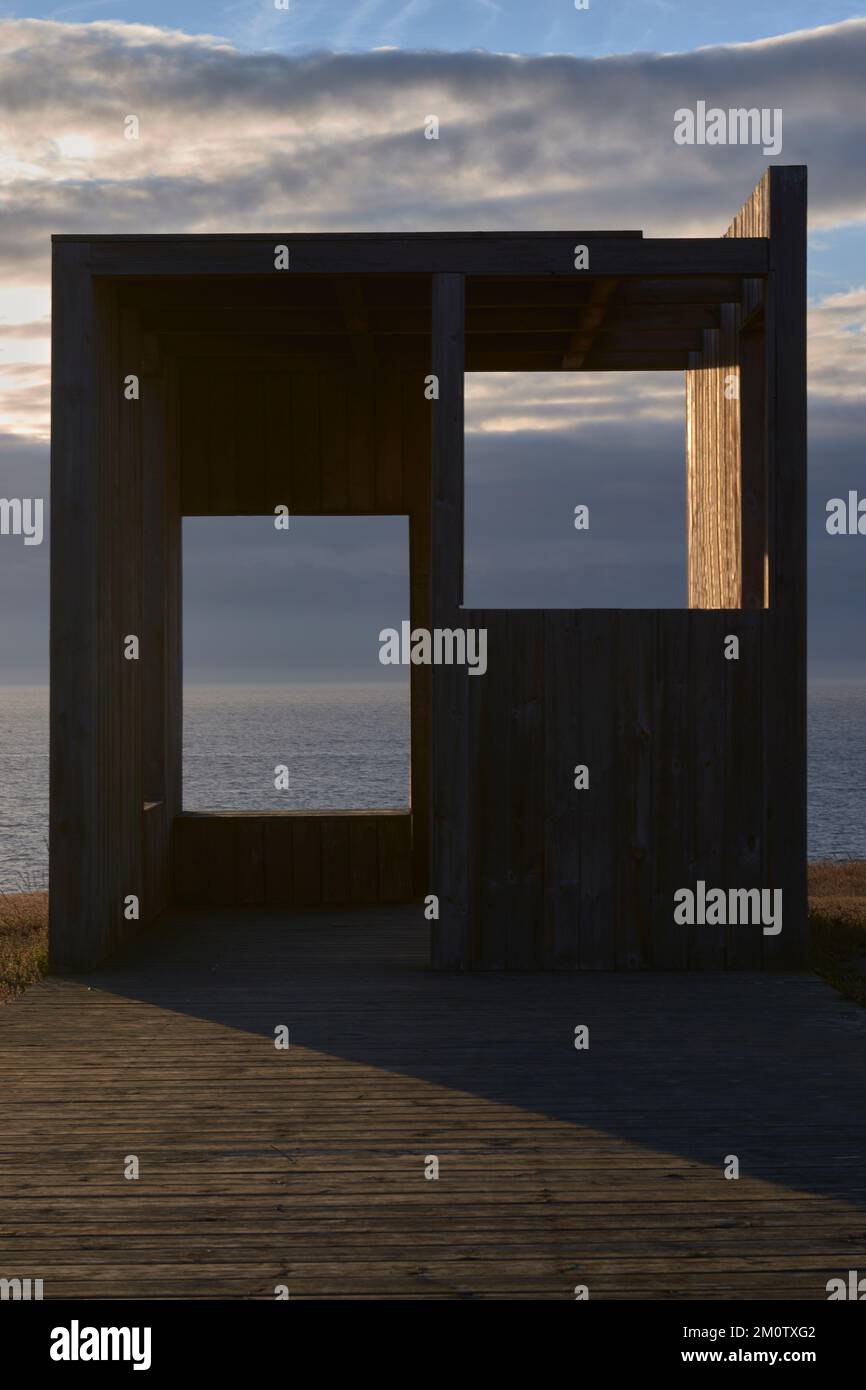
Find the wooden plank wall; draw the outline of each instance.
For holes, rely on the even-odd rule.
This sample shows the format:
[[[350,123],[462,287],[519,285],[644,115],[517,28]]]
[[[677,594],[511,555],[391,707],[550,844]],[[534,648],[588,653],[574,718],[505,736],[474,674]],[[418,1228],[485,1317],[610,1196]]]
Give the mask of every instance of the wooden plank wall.
[[[805,170],[770,169],[729,234],[768,237],[771,264],[762,306],[754,283],[705,348],[710,385],[691,383],[691,426],[716,439],[714,464],[693,471],[716,510],[716,539],[694,524],[694,612],[478,612],[462,609],[463,279],[451,273],[433,276],[433,361],[441,396],[431,413],[418,373],[305,373],[203,371],[169,363],[145,410],[123,399],[122,378],[147,358],[134,315],[122,311],[115,291],[91,280],[87,246],[63,242],[55,251],[52,495],[65,520],[54,537],[52,565],[51,957],[54,969],[87,967],[112,951],[136,926],[123,920],[124,895],[141,894],[145,921],[165,890],[169,825],[175,824],[175,878],[183,894],[215,893],[211,900],[322,902],[347,889],[353,901],[396,900],[397,894],[437,892],[442,904],[432,952],[435,966],[464,968],[656,968],[801,964],[805,934]],[[488,671],[482,678],[454,668],[413,669],[413,813],[378,816],[187,817],[178,815],[180,760],[179,514],[269,512],[281,501],[297,513],[396,513],[410,516],[413,623],[488,628]],[[700,878],[712,886],[783,888],[786,924],[780,937],[764,937],[756,927],[679,929],[672,922],[672,894]],[[760,607],[744,585],[745,492],[738,498],[730,464],[748,428],[753,504],[761,511],[758,459],[765,458],[764,530],[766,555]],[[740,314],[759,337],[751,346],[752,395],[738,430],[717,391]],[[165,620],[154,666],[123,660],[123,636],[145,635],[142,660],[148,663],[161,609]],[[724,661],[722,643],[731,631],[741,637],[740,661]],[[590,790],[572,788],[576,763],[590,766]],[[433,874],[426,879],[433,777]],[[142,486],[142,449],[148,464],[166,471]],[[216,885],[195,880],[205,864]],[[162,514],[163,538],[150,530]]]
[[[738,304],[721,305],[721,329],[703,330],[703,352],[690,354],[690,368],[686,373],[686,444],[688,583],[688,607],[704,609],[741,607],[742,579],[739,329],[741,310]]]
[[[179,363],[177,450],[179,457],[181,514],[264,515],[282,503],[295,515],[407,515],[409,529],[410,619],[414,626],[430,626],[430,405],[424,394],[425,373],[417,371],[387,371],[361,366],[355,371],[284,370],[273,359],[259,371]],[[429,668],[411,667],[411,873],[407,897],[429,893],[431,777],[431,678]],[[174,838],[175,885],[185,884],[179,900],[190,903],[194,872],[182,862],[196,839],[210,833],[185,817]],[[377,843],[395,833],[395,820],[385,817],[373,838],[369,818],[353,822],[353,835],[371,837],[371,874],[382,874],[376,867]],[[299,828],[303,813],[292,813],[294,844],[307,832],[315,849],[324,822],[314,815],[306,831]],[[401,842],[397,844],[389,891],[406,889]],[[220,819],[212,834],[243,839],[253,833],[246,818],[239,819],[237,833]],[[393,901],[393,896],[371,898],[358,870],[350,882],[362,896],[344,901]],[[268,835],[294,853],[285,829],[275,828]],[[336,836],[342,836],[348,822],[333,816]],[[319,900],[306,894],[298,900],[307,903]]]
[[[93,283],[81,248],[59,247],[55,312],[53,485],[60,507],[70,506],[71,526],[59,529],[53,545],[51,668],[50,954],[54,970],[81,969],[95,965],[167,907],[171,888],[170,823],[180,804],[180,515],[172,424],[173,399],[170,375],[117,287]],[[139,660],[124,659],[124,638],[139,637]],[[139,899],[138,918],[126,918],[125,901],[131,894]],[[125,381],[138,377],[138,399],[126,398]]]
[[[488,670],[478,678],[443,667],[434,670],[434,882],[447,916],[434,939],[434,965],[469,969],[692,969],[802,966],[806,941],[804,541],[805,405],[805,184],[798,171],[771,170],[753,197],[767,217],[751,209],[741,219],[757,235],[770,235],[772,273],[767,288],[747,283],[742,304],[724,307],[721,329],[706,337],[704,359],[689,373],[690,610],[505,612],[459,609],[460,505],[462,481],[462,419],[456,422],[462,384],[446,375],[445,410],[434,418],[434,611],[440,624],[488,628]],[[681,927],[673,921],[674,892],[703,880],[708,887],[783,889],[783,931],[766,937],[759,925]],[[445,361],[460,314],[460,288],[453,277],[442,277],[434,328],[434,361]],[[746,319],[751,334],[748,418],[743,422],[737,395],[724,397],[725,376],[739,373],[738,331]],[[743,431],[750,464],[748,497],[739,483]],[[739,661],[724,659],[725,640],[731,633],[740,639]],[[589,790],[573,788],[575,765],[589,766]],[[758,475],[767,473],[765,504]]]
[[[767,608],[761,616],[761,654],[751,664],[751,680],[760,664],[760,709],[752,718],[760,721],[760,746],[752,733],[752,752],[762,756],[765,788],[765,827],[762,842],[765,884],[783,889],[786,919],[781,937],[765,940],[765,950],[778,965],[801,965],[806,942],[807,790],[806,677],[806,263],[807,171],[804,166],[770,167],[728,230],[728,237],[766,236],[769,241],[769,269],[762,306],[754,282],[746,281],[743,307],[765,342],[764,372],[757,371],[755,340],[744,334],[743,358],[751,364],[752,380],[744,391],[749,429],[743,440],[748,462],[747,485],[755,492],[754,453],[764,443],[766,459],[763,503],[766,518],[765,571],[759,582]],[[737,679],[747,678],[741,657]]]
[[[798,963],[805,937],[807,840],[806,755],[806,271],[807,174],[804,166],[771,167],[727,235],[748,235],[749,227],[760,227],[769,238],[770,257],[764,316],[767,350],[766,414],[767,460],[767,561],[768,621],[763,628],[763,749],[768,792],[766,851],[768,880],[784,887],[791,925],[778,940],[777,955],[782,963]]]
[[[424,399],[424,374],[418,371],[396,372],[361,368],[351,371],[282,369],[272,360],[255,371],[219,363],[180,363],[180,396],[181,510],[183,515],[266,515],[282,504],[299,515],[407,515],[426,506],[430,403]]]
[[[143,601],[141,679],[142,695],[140,739],[142,752],[144,891],[141,920],[150,921],[169,906],[172,894],[171,821],[181,808],[181,679],[182,657],[180,646],[181,537],[177,457],[172,428],[175,386],[172,372],[153,341],[144,340],[141,355],[142,491],[142,521]]]
[[[97,769],[99,734],[95,672],[98,644],[96,550],[102,498],[100,455],[96,431],[98,390],[97,345],[103,312],[90,276],[86,246],[77,244],[53,249],[51,496],[54,513],[65,521],[52,529],[51,544],[50,683],[50,806],[49,839],[51,890],[49,901],[50,966],[54,971],[100,958],[108,935],[111,906],[103,884],[96,843],[103,814],[101,803],[102,784]]]
[[[146,924],[154,919],[169,906],[172,898],[171,865],[171,823],[164,801],[144,803],[142,818],[142,922]]]
[[[465,678],[468,708],[467,859],[472,910],[466,937],[454,936],[458,969],[677,969],[756,968],[801,958],[802,922],[792,881],[769,877],[767,846],[771,826],[762,730],[762,613],[585,610],[511,612],[463,609],[460,620],[467,626],[488,628],[488,673]],[[765,937],[759,927],[682,926],[673,922],[674,892],[701,879],[710,887],[783,887],[785,920],[782,938]],[[740,663],[723,660],[724,638],[733,628],[742,639]],[[589,790],[575,790],[574,771],[580,763],[589,767]],[[443,865],[440,859],[435,883],[444,903]]]
[[[333,905],[404,902],[412,897],[412,815],[401,811],[359,812],[289,812],[273,814],[183,813],[173,819],[173,841],[175,872],[174,900],[182,906],[276,906],[306,908]]]
[[[123,377],[140,370],[141,337],[135,315],[123,308],[114,289],[92,282],[85,247],[55,247],[52,483],[54,506],[64,517],[52,545],[50,899],[49,945],[52,969],[85,968],[101,960],[137,929],[138,922],[124,917],[124,899],[135,894],[145,913],[141,707],[142,661],[124,660],[124,637],[143,634],[142,503],[142,435],[140,402],[124,399]]]
[[[439,915],[431,934],[431,961],[437,969],[470,965],[474,906],[471,895],[470,844],[469,766],[470,712],[467,687],[469,680],[465,667],[433,667],[432,694],[432,890],[439,899]],[[433,627],[453,629],[462,625],[464,477],[464,351],[465,283],[461,275],[442,274],[432,277],[432,371],[437,380],[439,397],[433,404],[430,427],[431,451],[431,590]],[[498,863],[503,876],[508,871],[502,846]],[[498,764],[492,757],[488,769],[495,777]],[[495,801],[495,784],[491,784],[490,801]],[[507,739],[498,752],[506,755]]]

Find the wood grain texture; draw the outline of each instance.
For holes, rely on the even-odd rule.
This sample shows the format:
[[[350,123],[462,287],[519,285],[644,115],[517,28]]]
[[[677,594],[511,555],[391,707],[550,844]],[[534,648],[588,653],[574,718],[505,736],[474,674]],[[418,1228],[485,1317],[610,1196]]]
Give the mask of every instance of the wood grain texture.
[[[45,1298],[273,1299],[276,1284],[288,1283],[292,1299],[573,1299],[575,1284],[587,1283],[592,1299],[825,1301],[827,1280],[845,1274],[866,1242],[862,1077],[866,1066],[862,1011],[808,976],[623,974],[476,976],[427,970],[427,932],[418,908],[362,913],[217,912],[174,916],[115,963],[79,980],[48,979],[0,1011],[0,1059],[5,1084],[0,1133],[0,1267],[45,1279]],[[722,1165],[728,1153],[740,1155],[740,1179],[725,1182]],[[573,1049],[574,1027],[583,1022],[591,1030],[589,1051]],[[424,1180],[425,1155],[439,1157],[439,1181]],[[123,1178],[124,1157],[139,1156],[139,1180]],[[290,1049],[274,1049],[274,1028],[288,1026]]]
[[[579,850],[594,808],[592,772],[588,789],[576,789],[576,768],[586,762],[583,712],[586,696],[581,659],[580,614],[545,612],[543,616],[544,699],[543,726],[545,744],[543,804],[544,826],[544,927],[541,941],[543,961],[557,968],[576,969],[581,965],[582,868]],[[560,866],[553,882],[548,884],[548,866]],[[587,683],[591,686],[592,674],[587,672]]]
[[[96,685],[92,676],[98,647],[96,546],[99,526],[100,476],[96,430],[98,378],[96,359],[99,312],[85,245],[56,248],[53,262],[51,487],[57,514],[67,517],[68,524],[55,529],[51,545],[50,733],[50,864],[61,890],[50,903],[52,960],[56,966],[99,958],[107,933],[107,906],[94,842],[103,815],[97,758],[99,731]]]
[[[431,607],[434,628],[451,629],[471,625],[461,609],[463,584],[464,446],[464,333],[465,287],[462,275],[440,274],[432,278],[432,371],[438,382],[438,399],[431,402]],[[469,716],[468,675],[465,666],[440,666],[433,668],[432,691],[432,890],[439,899],[440,916],[432,934],[433,962],[442,969],[470,965],[471,917],[468,863],[471,851],[468,804]]]
[[[806,261],[807,183],[805,167],[771,168],[767,184],[771,268],[767,288],[766,330],[768,346],[768,534],[770,603],[775,612],[773,624],[765,628],[765,729],[767,762],[767,876],[771,886],[783,889],[786,923],[780,936],[764,939],[765,959],[781,966],[801,958],[806,939],[806,474],[807,452],[806,358]]]
[[[574,275],[574,245],[580,243],[589,246],[590,270],[580,273],[587,279],[594,275],[649,276],[763,275],[767,267],[767,247],[762,238],[727,241],[721,238],[643,239],[640,233],[573,232],[533,233],[301,234],[289,238],[293,271],[298,274],[420,274],[561,276]],[[286,244],[286,234],[248,235],[129,237],[87,237],[95,273],[105,276],[181,275],[193,277],[232,275],[286,279],[285,273],[274,272],[274,244]],[[54,240],[62,244],[81,240],[66,236]]]
[[[721,239],[650,240],[631,233],[308,235],[292,238],[292,276],[272,273],[273,242],[286,237],[56,238],[53,487],[74,521],[56,537],[52,578],[52,957],[59,965],[91,965],[127,935],[118,914],[124,893],[141,891],[147,921],[175,894],[181,902],[275,906],[440,897],[432,959],[440,969],[617,969],[785,966],[803,961],[805,929],[805,170],[773,166]],[[180,517],[185,514],[269,515],[281,502],[297,513],[408,516],[412,625],[488,630],[488,674],[471,678],[463,667],[412,668],[412,812],[390,819],[181,817]],[[531,370],[549,362],[596,369],[687,366],[688,611],[481,612],[463,608],[463,371],[479,367]],[[709,887],[782,887],[786,920],[782,937],[673,924],[673,892],[705,878]],[[144,635],[144,666],[117,659],[124,633]],[[139,363],[144,399],[128,409],[119,382]],[[589,244],[591,272],[575,275],[571,256],[576,241]],[[573,789],[573,767],[589,766],[590,790]],[[726,635],[740,638],[740,663],[724,660]],[[439,399],[425,400],[424,380],[435,373]]]
[[[52,551],[50,860],[52,879],[59,891],[50,907],[50,952],[55,965],[95,962],[117,947],[134,927],[124,916],[124,900],[134,894],[146,918],[142,817],[144,813],[141,728],[141,661],[124,660],[124,638],[144,635],[142,552],[142,425],[140,402],[124,399],[123,377],[141,371],[141,339],[137,319],[108,287],[94,285],[88,257],[70,246],[57,254],[53,330],[53,404],[52,485],[59,508],[68,508],[69,525],[58,529]],[[155,838],[149,837],[150,869],[155,873]]]
[[[806,937],[806,414],[806,250],[807,178],[805,166],[770,167],[728,232],[728,237],[762,235],[768,238],[769,272],[757,327],[765,349],[766,377],[754,362],[755,344],[751,345],[753,383],[748,401],[751,456],[766,443],[765,493],[762,500],[752,468],[750,484],[766,508],[765,614],[762,626],[762,771],[765,787],[764,847],[766,886],[783,890],[784,926],[780,936],[763,938],[764,963],[781,965],[802,959]],[[753,286],[746,301],[754,315],[760,301]]]
[[[691,355],[687,377],[687,483],[689,607],[707,609],[740,608],[742,600],[742,512],[740,417],[739,305],[721,305],[721,329],[703,331],[702,351]]]
[[[173,900],[184,906],[240,906],[262,904],[287,907],[376,902],[408,902],[416,896],[413,885],[412,820],[408,811],[306,812],[292,811],[259,814],[187,812],[175,817],[172,824]]]
[[[414,626],[431,626],[430,533],[430,403],[424,399],[424,375],[418,372],[373,370],[368,366],[349,371],[283,372],[272,365],[266,373],[184,371],[180,406],[181,495],[184,514],[210,514],[228,509],[234,514],[267,515],[279,504],[287,505],[293,515],[396,514],[408,517],[410,618]],[[388,871],[390,901],[430,893],[431,759],[431,671],[414,665],[410,671],[411,728],[412,886],[406,891],[401,847],[393,871]],[[374,864],[372,878],[357,862],[353,871],[342,838],[339,854],[324,877],[326,901],[377,901],[380,878]],[[312,850],[316,856],[335,847],[319,837]],[[312,864],[300,869],[299,884],[318,871]],[[320,901],[311,879],[303,901]],[[230,483],[214,482],[228,471]],[[278,838],[282,832],[271,828],[267,836]]]

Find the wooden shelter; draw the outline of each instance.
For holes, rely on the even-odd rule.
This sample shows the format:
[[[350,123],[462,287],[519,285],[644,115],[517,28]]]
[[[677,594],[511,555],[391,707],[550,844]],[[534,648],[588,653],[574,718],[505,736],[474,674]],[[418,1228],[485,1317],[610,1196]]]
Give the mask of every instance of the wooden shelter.
[[[771,167],[723,238],[647,239],[638,232],[56,236],[53,253],[50,947],[54,969],[87,969],[171,904],[300,908],[438,899],[431,963],[440,968],[562,969],[754,967],[800,963],[805,939],[805,169]],[[397,514],[409,517],[412,626],[488,629],[488,675],[474,678],[461,666],[413,667],[411,809],[405,812],[187,814],[181,805],[181,517],[191,515],[272,514],[282,504],[296,514]],[[687,378],[688,610],[475,611],[462,607],[464,371],[683,369]],[[782,889],[784,930],[769,936],[757,925],[676,925],[672,895],[701,881],[709,887]],[[575,790],[574,765],[590,768],[590,789]],[[728,636],[739,637],[739,659],[724,656]],[[139,637],[139,659],[127,659],[129,635]]]

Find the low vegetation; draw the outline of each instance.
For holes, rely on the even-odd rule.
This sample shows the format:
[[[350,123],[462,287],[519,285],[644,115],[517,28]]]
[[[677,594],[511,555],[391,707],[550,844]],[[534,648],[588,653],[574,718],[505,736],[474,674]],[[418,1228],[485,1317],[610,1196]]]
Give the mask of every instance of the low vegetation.
[[[810,959],[812,969],[848,998],[866,1006],[866,860],[817,861],[809,866]],[[45,974],[48,960],[47,939],[48,893],[24,884],[22,891],[0,893],[0,1002],[11,998]]]
[[[0,892],[0,1002],[9,999],[45,974],[48,962],[48,896],[47,891],[25,887],[23,891]]]
[[[817,861],[809,867],[810,961],[814,970],[847,997],[866,1006],[866,860]]]

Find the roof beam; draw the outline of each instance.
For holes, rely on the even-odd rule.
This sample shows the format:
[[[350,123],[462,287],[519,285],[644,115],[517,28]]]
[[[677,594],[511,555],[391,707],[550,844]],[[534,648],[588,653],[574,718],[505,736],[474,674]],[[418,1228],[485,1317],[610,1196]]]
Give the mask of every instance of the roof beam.
[[[346,325],[346,330],[350,338],[354,355],[358,365],[366,369],[374,369],[377,364],[375,344],[370,329],[368,313],[363,291],[358,278],[342,277],[334,283],[337,297],[342,306]]]
[[[595,281],[591,288],[589,303],[583,313],[580,327],[572,336],[563,356],[562,365],[564,369],[573,371],[580,369],[603,323],[608,305],[618,285],[618,281],[614,279],[604,281]]]
[[[576,233],[344,234],[221,235],[72,238],[86,245],[89,265],[93,275],[146,277],[164,275],[290,277],[293,272],[338,275],[440,273],[486,276],[557,276],[587,280],[597,276],[653,277],[762,276],[769,270],[767,238],[674,238],[648,239],[620,234],[606,236],[597,232]],[[574,248],[578,244],[588,247],[589,270],[574,270]],[[274,270],[276,245],[289,247],[289,270]],[[54,239],[56,246],[70,239]]]

